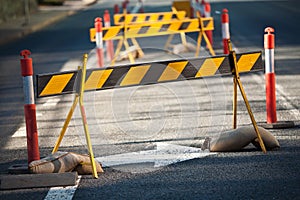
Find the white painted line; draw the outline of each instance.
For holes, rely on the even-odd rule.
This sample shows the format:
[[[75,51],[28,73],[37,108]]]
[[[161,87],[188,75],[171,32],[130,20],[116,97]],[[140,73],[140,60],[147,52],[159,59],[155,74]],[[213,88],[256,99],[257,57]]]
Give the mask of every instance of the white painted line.
[[[41,105],[45,106],[56,106],[60,100],[60,98],[51,98],[46,101],[46,102]]]
[[[26,137],[26,128],[25,124],[22,124],[20,128],[19,126],[19,128],[12,136],[12,138],[21,137]]]
[[[44,200],[72,200],[73,196],[74,195],[77,188],[79,184],[81,177],[82,176],[78,176],[78,178],[75,185],[74,186],[60,187],[54,187],[50,188]]]
[[[208,151],[203,151],[199,148],[170,144],[160,142],[156,143],[157,147],[156,149],[143,151],[126,153],[106,156],[96,158],[97,161],[101,163],[104,167],[108,167],[122,165],[130,164],[147,163],[154,163],[154,167],[161,167],[176,163],[181,162],[192,159],[205,157],[207,156],[216,154],[217,153],[212,153]]]
[[[289,136],[287,135],[285,136],[275,136],[276,139],[281,140],[300,140],[300,136],[296,135]]]

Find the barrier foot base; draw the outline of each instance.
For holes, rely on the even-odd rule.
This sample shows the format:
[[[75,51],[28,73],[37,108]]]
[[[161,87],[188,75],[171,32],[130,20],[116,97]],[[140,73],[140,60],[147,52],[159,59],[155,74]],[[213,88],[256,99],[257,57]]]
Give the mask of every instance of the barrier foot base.
[[[275,123],[270,123],[262,122],[258,123],[258,125],[266,129],[282,129],[291,128],[295,127],[295,123],[292,121],[278,121]]]

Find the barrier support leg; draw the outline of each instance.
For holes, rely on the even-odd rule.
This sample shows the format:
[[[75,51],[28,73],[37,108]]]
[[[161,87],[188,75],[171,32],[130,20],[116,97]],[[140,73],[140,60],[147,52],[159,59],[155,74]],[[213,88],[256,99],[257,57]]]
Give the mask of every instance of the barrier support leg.
[[[79,102],[82,120],[84,128],[86,140],[87,143],[90,160],[92,167],[93,176],[94,178],[98,178],[95,161],[90,138],[86,116],[83,101],[84,88],[86,76],[86,66],[88,54],[85,54],[83,60],[83,66],[78,70],[81,70],[81,76],[80,89],[78,94],[77,92],[71,108],[68,113],[67,118],[61,131],[58,139],[52,152],[53,153],[55,153],[58,149],[63,138],[65,133],[73,114],[77,104]]]
[[[124,39],[123,44],[124,42],[125,49],[128,55],[130,62],[131,63],[135,63],[134,57],[133,56],[131,52],[130,51],[129,45],[127,39]]]
[[[197,40],[197,46],[195,56],[196,57],[200,56],[199,55],[200,50],[201,46],[202,34],[202,32],[199,32]]]
[[[111,60],[111,65],[114,65],[117,58],[121,50],[123,43],[123,39],[120,39],[117,45],[116,52],[115,50],[115,55],[112,61]]]
[[[131,40],[133,44],[133,45],[137,47],[137,52],[138,50],[139,57],[143,57],[144,55],[144,53],[138,43],[136,39],[135,38],[131,38]]]
[[[64,123],[63,127],[58,138],[52,151],[52,155],[53,154],[58,151],[58,149],[65,134],[67,128],[71,119],[77,104],[79,99],[78,95],[77,93],[74,99],[73,103],[70,109],[66,119]]]
[[[168,37],[167,41],[164,46],[164,49],[168,49],[168,47],[169,47],[172,40],[173,40],[174,34],[172,34]]]
[[[255,130],[260,146],[263,152],[266,153],[266,149],[263,141],[258,129],[258,127],[253,114],[248,100],[246,96],[246,94],[242,85],[239,74],[238,69],[236,58],[236,54],[235,51],[232,50],[232,48],[230,40],[228,40],[228,45],[230,53],[230,61],[232,66],[233,64],[233,68],[232,70],[234,78],[236,82],[239,87],[240,91],[244,101],[249,115],[253,126]]]
[[[86,54],[85,53],[83,60],[83,65],[82,69],[81,82],[79,96],[79,101],[80,109],[82,117],[82,120],[84,128],[86,139],[87,144],[90,158],[90,161],[92,166],[93,176],[94,178],[98,178],[98,176],[95,163],[93,151],[88,128],[84,106],[83,101],[84,88],[86,76],[86,67],[88,55]]]
[[[237,82],[235,76],[233,79],[233,129],[236,129],[237,127]]]

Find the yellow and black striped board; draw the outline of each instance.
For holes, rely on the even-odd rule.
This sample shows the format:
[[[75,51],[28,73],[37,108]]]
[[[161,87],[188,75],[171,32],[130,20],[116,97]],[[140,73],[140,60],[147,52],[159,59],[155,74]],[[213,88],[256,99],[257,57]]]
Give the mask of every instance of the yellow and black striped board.
[[[203,18],[201,19],[203,23],[203,27],[202,28],[199,19],[188,19],[168,21],[151,22],[136,24],[132,24],[126,25],[126,38],[134,38],[145,37],[165,35],[174,34],[182,32],[198,32],[202,30],[205,31],[214,30],[213,17]],[[103,27],[102,32],[103,30],[103,40],[113,40],[122,39],[124,36],[124,31],[125,27],[123,26],[124,25],[120,26]],[[95,37],[96,35],[95,28],[90,28],[90,41],[95,42]]]
[[[123,87],[132,86],[152,84],[174,81],[178,81],[201,78],[210,76],[231,75],[233,67],[230,63],[230,59],[228,55],[217,56],[204,58],[180,59],[161,61],[145,63],[133,64],[103,68],[98,68],[88,69],[85,84],[85,90],[98,90]],[[55,95],[59,95],[67,93],[74,93],[76,90],[75,83],[80,71],[67,71],[69,72],[47,74],[37,75],[37,96],[42,97]],[[263,70],[263,66],[261,52],[247,52],[249,53],[237,54],[237,62],[239,73]]]
[[[117,25],[121,25],[125,23],[125,17],[126,19],[126,24],[139,23],[150,22],[165,21],[169,21],[177,19],[177,20],[181,20],[185,18],[186,16],[186,12],[184,11],[179,11],[177,12],[169,12],[149,13],[144,13],[126,14],[127,15],[121,14],[115,14],[114,17],[114,24]]]

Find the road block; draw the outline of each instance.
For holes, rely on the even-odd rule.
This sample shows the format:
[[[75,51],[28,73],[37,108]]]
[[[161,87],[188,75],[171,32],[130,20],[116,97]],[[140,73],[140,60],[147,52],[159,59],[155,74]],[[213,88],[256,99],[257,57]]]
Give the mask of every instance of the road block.
[[[180,81],[193,79],[197,79],[210,76],[231,75],[234,77],[234,87],[240,86],[239,87],[258,138],[260,146],[263,152],[267,152],[259,132],[247,98],[241,82],[239,74],[241,73],[257,71],[261,71],[265,68],[262,63],[262,52],[249,52],[240,54],[236,54],[231,48],[230,40],[228,42],[230,50],[230,55],[225,55],[202,58],[180,59],[133,64],[101,68],[97,68],[89,69],[85,72],[77,70],[72,71],[37,75],[37,94],[38,98],[77,92],[74,88],[78,88],[80,86],[75,85],[77,76],[85,77],[81,74],[86,74],[86,78],[81,78],[81,91],[91,91],[127,87],[133,86],[155,84],[174,81]],[[235,98],[237,90],[234,90],[234,103],[233,107],[236,111],[236,98]],[[237,119],[236,114],[238,113],[233,111],[234,119]],[[63,135],[62,133],[59,138],[62,139]],[[58,148],[59,144],[55,146]]]
[[[131,38],[135,38],[155,36],[168,35],[178,34],[185,33],[194,32],[198,32],[197,49],[195,54],[196,58],[199,54],[201,42],[203,37],[211,54],[211,55],[215,55],[214,51],[205,32],[205,31],[214,30],[213,18],[197,18],[193,19],[188,19],[168,21],[162,21],[145,23],[131,24],[126,24],[117,26],[107,27],[103,27],[103,40],[120,40],[115,53],[117,56],[124,44],[127,51],[130,48],[126,39]],[[95,28],[90,28],[90,40],[94,43],[96,33]],[[131,57],[131,63],[134,63],[134,61]]]

